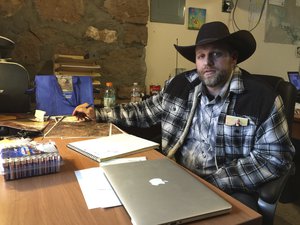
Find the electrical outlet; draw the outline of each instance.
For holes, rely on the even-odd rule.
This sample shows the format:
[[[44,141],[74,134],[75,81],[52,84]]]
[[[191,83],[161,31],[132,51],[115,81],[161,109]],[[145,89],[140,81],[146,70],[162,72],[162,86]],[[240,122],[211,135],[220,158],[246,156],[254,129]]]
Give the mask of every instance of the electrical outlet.
[[[234,4],[232,0],[223,0],[222,5],[222,12],[230,13],[234,6]]]

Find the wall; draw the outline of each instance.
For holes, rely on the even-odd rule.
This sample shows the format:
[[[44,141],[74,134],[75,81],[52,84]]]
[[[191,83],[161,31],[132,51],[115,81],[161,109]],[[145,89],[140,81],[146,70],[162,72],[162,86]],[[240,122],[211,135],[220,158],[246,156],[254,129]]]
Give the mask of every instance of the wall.
[[[52,58],[54,53],[67,54],[88,54],[98,60],[102,68],[102,83],[110,79],[116,84],[131,84],[136,81],[143,85],[145,81],[148,88],[150,84],[158,84],[163,85],[164,81],[174,72],[176,65],[176,52],[173,46],[178,41],[179,45],[193,45],[198,31],[187,29],[187,22],[183,25],[147,22],[149,0],[33,0],[0,0],[0,35],[5,36],[16,42],[16,48],[13,55],[14,60],[22,64],[30,73],[31,77],[39,73],[52,73]],[[278,75],[287,79],[285,71],[298,69],[299,60],[295,56],[295,50],[296,46],[270,43],[264,43],[265,10],[259,25],[253,32],[257,42],[257,52],[248,60],[240,64],[240,66],[254,73],[261,73]],[[207,22],[216,20],[220,20],[229,25],[231,31],[233,31],[231,14],[221,12],[221,6],[222,0],[186,0],[186,12],[189,7],[203,8],[207,9]],[[237,9],[236,21],[242,29],[249,29],[258,19],[258,12],[250,14],[248,10],[250,2],[260,2],[264,0],[250,1],[239,0],[239,4],[241,7]],[[192,69],[194,65],[178,55],[178,67]]]
[[[187,25],[187,14],[186,12],[184,25],[161,23],[157,23],[148,21],[148,44],[146,47],[146,60],[147,68],[146,85],[155,84],[163,85],[164,82],[174,70],[176,66],[176,51],[173,45],[178,37],[178,45],[191,45],[195,43],[196,36],[198,32],[194,30],[188,30]],[[238,65],[241,67],[253,73],[272,74],[282,77],[287,80],[286,71],[298,70],[299,60],[295,55],[296,45],[268,43],[264,42],[266,6],[260,24],[252,33],[256,39],[257,43],[257,50],[251,58]],[[233,32],[232,19],[232,14],[221,12],[221,6],[222,0],[186,0],[186,11],[187,13],[188,7],[206,8],[206,22],[218,20],[223,22],[229,26],[231,32]],[[239,1],[239,8],[236,9],[236,21],[240,28],[245,29],[251,28],[255,24],[259,17],[258,11],[254,11],[251,15],[248,10],[250,1]],[[178,67],[189,69],[193,69],[194,65],[183,58],[182,56],[178,55]],[[262,2],[263,0],[253,2]]]
[[[146,26],[149,12],[147,0],[36,0],[0,0],[0,35],[8,38],[12,40],[16,43],[12,55],[13,61],[18,62],[28,70],[32,83],[36,74],[53,74],[53,58],[54,54],[87,55],[101,65],[101,72],[102,76],[100,80],[103,84],[107,81],[113,81],[114,85],[125,84],[131,84],[137,82],[144,84],[146,75],[145,48],[147,44],[147,28]]]

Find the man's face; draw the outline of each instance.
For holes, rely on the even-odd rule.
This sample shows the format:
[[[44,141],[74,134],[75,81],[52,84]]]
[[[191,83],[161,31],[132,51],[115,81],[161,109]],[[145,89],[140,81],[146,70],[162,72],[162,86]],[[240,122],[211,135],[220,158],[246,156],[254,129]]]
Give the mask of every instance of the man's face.
[[[214,44],[210,44],[202,46],[197,46],[195,52],[196,50],[196,67],[200,78],[204,84],[208,87],[214,88],[223,86],[229,78],[236,64],[237,60],[237,52],[230,53],[228,46],[218,44],[218,45]]]

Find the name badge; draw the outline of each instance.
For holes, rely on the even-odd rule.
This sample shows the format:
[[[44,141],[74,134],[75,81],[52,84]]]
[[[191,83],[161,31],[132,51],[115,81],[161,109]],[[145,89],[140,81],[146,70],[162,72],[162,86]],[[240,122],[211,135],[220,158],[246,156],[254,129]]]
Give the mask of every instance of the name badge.
[[[225,119],[225,125],[232,126],[247,126],[248,124],[249,119],[247,118],[238,117],[234,116],[227,115]]]

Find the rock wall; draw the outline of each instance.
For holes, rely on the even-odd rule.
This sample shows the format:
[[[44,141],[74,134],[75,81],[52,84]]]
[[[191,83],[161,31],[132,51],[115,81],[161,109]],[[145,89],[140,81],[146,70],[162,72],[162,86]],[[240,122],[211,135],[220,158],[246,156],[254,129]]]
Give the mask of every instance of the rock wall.
[[[0,0],[0,35],[13,40],[16,44],[12,54],[13,61],[20,63],[28,70],[32,84],[35,74],[53,74],[53,58],[54,54],[89,55],[89,57],[95,59],[101,66],[101,76],[100,80],[103,85],[107,81],[112,81],[116,86],[121,85],[130,85],[134,82],[138,82],[143,86],[145,83],[146,69],[145,56],[145,47],[147,44],[147,23],[149,10],[147,0]]]

